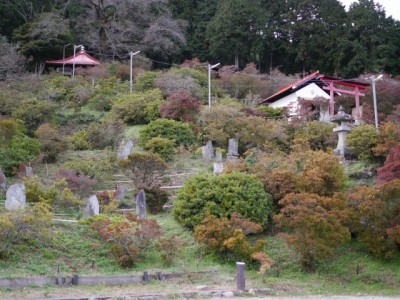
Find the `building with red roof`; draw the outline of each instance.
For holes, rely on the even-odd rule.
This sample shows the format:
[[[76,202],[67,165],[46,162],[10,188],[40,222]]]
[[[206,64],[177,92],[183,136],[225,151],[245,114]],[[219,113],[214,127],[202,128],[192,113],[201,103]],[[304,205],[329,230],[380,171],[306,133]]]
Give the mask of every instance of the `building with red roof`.
[[[343,94],[355,95],[355,106],[352,113],[357,121],[361,119],[362,107],[359,101],[359,96],[365,96],[362,92],[370,85],[368,84],[352,80],[347,80],[323,75],[319,74],[319,70],[289,85],[282,88],[272,95],[260,102],[261,105],[267,105],[276,108],[287,108],[289,117],[299,116],[300,110],[299,100],[302,99],[307,100],[326,99],[329,103],[329,107],[319,107],[319,120],[324,121],[328,121],[330,116],[334,115],[334,97]],[[335,86],[341,86],[345,88],[338,88]]]
[[[60,65],[64,67],[64,65],[66,70],[65,74],[71,75],[71,69],[73,66],[76,67],[80,67],[85,66],[83,67],[100,65],[100,61],[87,54],[83,46],[82,46],[80,51],[74,55],[63,59],[46,61],[47,64],[54,65]]]

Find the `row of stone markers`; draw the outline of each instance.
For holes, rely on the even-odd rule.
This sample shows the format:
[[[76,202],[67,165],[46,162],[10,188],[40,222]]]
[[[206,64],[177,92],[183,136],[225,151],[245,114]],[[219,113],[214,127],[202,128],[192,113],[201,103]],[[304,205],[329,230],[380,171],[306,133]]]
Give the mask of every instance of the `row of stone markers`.
[[[222,173],[224,169],[224,163],[222,157],[222,152],[214,148],[212,144],[212,141],[208,141],[206,145],[202,147],[202,156],[204,160],[209,161],[214,160],[215,158],[213,171],[215,175],[218,175]],[[229,161],[233,161],[234,162],[238,160],[239,156],[238,150],[239,142],[238,138],[229,139],[228,144],[227,160]]]

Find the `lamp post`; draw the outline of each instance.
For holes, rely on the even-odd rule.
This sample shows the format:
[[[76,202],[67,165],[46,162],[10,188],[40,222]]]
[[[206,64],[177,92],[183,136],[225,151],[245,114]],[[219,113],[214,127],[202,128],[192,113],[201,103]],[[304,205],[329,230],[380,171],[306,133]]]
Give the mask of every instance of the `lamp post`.
[[[63,48],[63,60],[62,73],[64,76],[64,70],[65,64],[64,59],[65,61],[65,48],[70,45],[72,44],[66,44],[68,45],[64,45]]]
[[[375,85],[376,81],[381,80],[383,76],[382,74],[375,78],[375,75],[373,75],[371,76],[373,92],[373,101],[374,109],[375,125],[377,131],[378,129],[378,121],[377,104],[376,89]]]
[[[210,66],[212,65],[208,64],[208,105],[210,109],[211,106],[211,70],[220,65],[220,63],[217,63],[217,64]]]
[[[130,94],[132,94],[133,88],[133,71],[132,66],[133,56],[139,54],[140,52],[141,51],[137,51],[135,52],[130,52]]]
[[[74,45],[73,61],[72,77],[73,79],[75,76],[75,61],[76,53],[76,49],[80,47],[83,48],[83,45]]]

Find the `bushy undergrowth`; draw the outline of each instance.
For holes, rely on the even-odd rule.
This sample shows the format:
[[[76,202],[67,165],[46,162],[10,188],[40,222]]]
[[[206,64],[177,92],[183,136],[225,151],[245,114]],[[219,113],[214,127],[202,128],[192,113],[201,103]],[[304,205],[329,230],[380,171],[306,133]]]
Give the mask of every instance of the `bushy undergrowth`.
[[[273,213],[273,208],[272,197],[264,191],[262,184],[255,176],[236,172],[237,173],[224,174],[218,177],[207,174],[200,174],[192,177],[186,181],[184,186],[179,191],[175,201],[173,213],[177,220],[184,226],[190,229],[194,229],[203,220],[207,213],[211,214],[218,217],[229,217],[234,213],[239,213],[245,218],[266,227]]]

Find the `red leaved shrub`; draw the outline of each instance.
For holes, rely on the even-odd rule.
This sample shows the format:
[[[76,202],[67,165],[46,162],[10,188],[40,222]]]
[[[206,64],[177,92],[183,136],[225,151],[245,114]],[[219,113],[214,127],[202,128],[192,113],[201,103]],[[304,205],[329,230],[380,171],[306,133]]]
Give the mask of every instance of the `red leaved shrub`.
[[[397,145],[390,150],[389,155],[388,155],[384,164],[382,167],[377,169],[377,178],[376,182],[379,184],[390,181],[396,179],[400,179],[400,143],[397,144]]]
[[[180,89],[173,92],[167,99],[167,101],[163,102],[160,106],[160,115],[164,118],[172,119],[180,121],[193,121],[195,116],[199,112],[200,106],[200,102],[197,98],[193,97],[189,91],[184,89]]]

